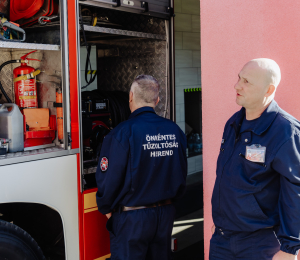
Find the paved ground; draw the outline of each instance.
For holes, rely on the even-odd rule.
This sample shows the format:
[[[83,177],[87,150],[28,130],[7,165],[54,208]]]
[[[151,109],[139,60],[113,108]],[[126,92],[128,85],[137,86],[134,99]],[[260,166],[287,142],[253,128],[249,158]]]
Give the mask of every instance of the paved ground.
[[[178,253],[173,253],[173,260],[204,260],[204,246],[203,241],[198,242],[184,249],[177,252]]]
[[[178,244],[178,251],[173,254],[173,260],[204,260],[203,229],[203,191],[202,172],[199,172],[192,175],[188,176],[187,183],[187,189],[185,194],[183,198],[175,204],[177,211],[177,216],[174,225],[172,237],[177,238]]]
[[[172,255],[174,255],[174,260],[200,260],[204,259],[203,244],[203,210],[201,209],[188,215],[182,217],[178,219],[174,222],[174,225],[172,237],[177,238],[178,246],[178,251]]]

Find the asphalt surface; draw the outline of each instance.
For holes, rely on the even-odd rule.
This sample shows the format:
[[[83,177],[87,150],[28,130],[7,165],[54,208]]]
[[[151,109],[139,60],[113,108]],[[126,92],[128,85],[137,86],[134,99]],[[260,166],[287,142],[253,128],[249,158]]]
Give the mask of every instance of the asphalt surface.
[[[175,203],[176,211],[176,218],[174,224],[173,233],[172,237],[177,238],[178,247],[177,251],[173,253],[173,260],[204,260],[204,252],[203,229],[203,192],[202,171],[188,176],[187,183],[187,188],[184,196],[180,200]]]
[[[178,253],[173,253],[173,260],[204,260],[204,245],[203,240],[202,240],[184,249],[177,252]]]

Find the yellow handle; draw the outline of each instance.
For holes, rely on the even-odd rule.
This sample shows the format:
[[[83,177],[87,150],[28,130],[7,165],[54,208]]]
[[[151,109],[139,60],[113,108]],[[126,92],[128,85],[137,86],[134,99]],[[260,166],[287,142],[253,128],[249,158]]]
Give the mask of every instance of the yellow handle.
[[[93,24],[93,26],[96,26],[97,22],[97,17],[94,17]]]
[[[22,80],[26,80],[32,78],[33,78],[39,74],[40,74],[41,71],[39,70],[37,70],[32,73],[20,76],[16,78],[14,78],[14,82],[17,82]]]

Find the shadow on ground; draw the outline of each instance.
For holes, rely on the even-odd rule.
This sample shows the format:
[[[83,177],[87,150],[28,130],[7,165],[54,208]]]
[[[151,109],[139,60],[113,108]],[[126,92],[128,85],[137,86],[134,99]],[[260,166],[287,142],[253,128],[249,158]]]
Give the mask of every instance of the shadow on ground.
[[[202,172],[199,172],[188,176],[187,183],[187,188],[184,197],[174,203],[176,210],[176,216],[173,230],[172,237],[177,238],[178,246],[178,251],[173,253],[173,260],[204,260],[204,252],[203,229],[203,191]]]
[[[173,260],[203,260],[204,258],[204,245],[203,240],[200,241],[184,249],[177,252],[173,253]]]

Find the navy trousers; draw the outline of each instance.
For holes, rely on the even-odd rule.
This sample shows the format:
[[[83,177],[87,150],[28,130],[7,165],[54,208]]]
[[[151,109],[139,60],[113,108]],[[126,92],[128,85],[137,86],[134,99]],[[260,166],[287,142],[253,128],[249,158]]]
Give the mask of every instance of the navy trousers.
[[[115,212],[107,223],[107,229],[110,233],[110,240],[111,260],[171,260],[171,236],[175,214],[175,209],[173,205],[166,205],[158,207],[142,209],[124,212]]]
[[[269,228],[263,229],[253,232],[239,232],[227,231],[217,228],[211,239],[210,244],[210,249],[209,260],[234,260],[238,259],[243,260],[272,260],[272,258],[280,249],[280,245],[274,232],[273,228]]]

